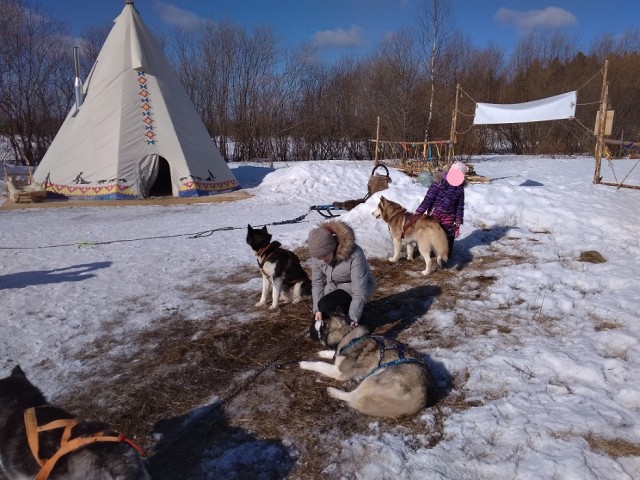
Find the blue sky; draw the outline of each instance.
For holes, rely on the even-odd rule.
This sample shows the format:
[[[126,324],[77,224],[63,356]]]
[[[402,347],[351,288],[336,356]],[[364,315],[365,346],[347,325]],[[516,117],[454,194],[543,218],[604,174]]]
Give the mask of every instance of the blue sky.
[[[176,25],[188,26],[197,24],[205,19],[226,20],[243,26],[249,30],[260,25],[270,26],[284,44],[296,46],[306,43],[316,44],[322,58],[329,60],[338,58],[341,53],[361,54],[380,42],[383,37],[396,30],[417,25],[418,4],[423,0],[136,0],[135,5],[150,28],[155,31],[161,31]],[[509,54],[520,36],[534,29],[553,29],[575,38],[581,50],[588,50],[591,40],[605,33],[616,35],[631,29],[640,29],[640,0],[450,0],[453,21],[479,48],[493,43]],[[93,1],[79,0],[58,0],[42,4],[52,17],[70,23],[74,35],[80,34],[86,27],[103,25],[117,16],[124,6],[124,0]]]

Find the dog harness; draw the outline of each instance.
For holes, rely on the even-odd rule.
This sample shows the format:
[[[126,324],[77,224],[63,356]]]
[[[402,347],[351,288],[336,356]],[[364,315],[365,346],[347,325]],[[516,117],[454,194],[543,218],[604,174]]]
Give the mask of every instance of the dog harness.
[[[263,271],[263,267],[266,262],[279,250],[281,246],[280,242],[275,241],[270,243],[266,246],[261,249],[256,253],[257,261],[259,267],[261,271]],[[261,263],[259,257],[264,256],[263,260]]]
[[[80,421],[76,418],[57,419],[39,427],[37,422],[36,409],[48,407],[48,406],[27,408],[24,412],[24,420],[28,443],[34,458],[41,468],[34,480],[46,480],[60,458],[65,455],[82,447],[98,442],[125,442],[132,446],[142,456],[144,456],[144,452],[139,445],[121,434],[117,435],[107,435],[103,432],[96,432],[86,437],[78,437],[71,439],[71,431]],[[50,458],[40,458],[39,453],[39,432],[64,428],[60,441],[60,446],[57,452]]]
[[[369,338],[374,340],[380,345],[379,359],[378,366],[365,375],[362,380],[385,368],[386,368],[405,363],[413,363],[424,364],[421,360],[409,357],[410,358],[404,357],[405,345],[395,340],[386,338],[381,336],[367,335],[353,339],[337,352],[336,350],[336,356],[343,353],[363,340]],[[396,350],[399,358],[388,362],[383,362],[386,350]],[[393,345],[387,345],[387,342],[393,342]]]
[[[403,239],[408,228],[416,222],[422,215],[410,214],[412,213],[404,212],[405,220],[402,230],[401,234],[401,238]]]
[[[281,242],[275,241],[269,244],[261,249],[256,253],[257,263],[261,272],[271,279],[270,276],[265,273],[263,268],[265,264],[274,254],[280,250],[284,251],[289,255],[294,254],[288,251],[281,248]],[[300,281],[304,280],[304,278],[293,278],[293,279],[286,277],[286,284],[294,284]],[[260,263],[260,257],[264,255],[264,259]]]

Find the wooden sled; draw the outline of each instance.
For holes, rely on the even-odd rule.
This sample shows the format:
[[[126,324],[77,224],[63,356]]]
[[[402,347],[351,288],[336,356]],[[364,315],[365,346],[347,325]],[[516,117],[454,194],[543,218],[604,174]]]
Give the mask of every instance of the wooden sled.
[[[9,200],[15,203],[33,203],[42,202],[46,196],[46,191],[36,184],[32,183],[31,171],[27,180],[19,180],[22,175],[12,174],[8,173],[5,167],[5,184],[7,192],[7,196]]]
[[[325,218],[331,218],[340,216],[340,211],[348,211],[354,208],[358,205],[365,202],[373,194],[386,189],[391,181],[388,168],[383,164],[378,164],[373,169],[367,185],[368,192],[364,198],[351,200],[339,201],[334,202],[328,205],[314,205],[310,207],[310,210],[316,211]],[[375,173],[378,168],[383,168],[385,172],[384,176]]]

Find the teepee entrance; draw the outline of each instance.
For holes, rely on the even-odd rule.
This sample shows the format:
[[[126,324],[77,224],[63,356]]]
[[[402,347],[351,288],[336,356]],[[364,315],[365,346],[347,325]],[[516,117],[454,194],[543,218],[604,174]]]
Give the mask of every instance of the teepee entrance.
[[[154,171],[155,173],[153,181],[147,184],[150,185],[145,190],[145,196],[149,197],[172,196],[172,189],[171,172],[169,164],[165,158],[154,155],[156,158]]]

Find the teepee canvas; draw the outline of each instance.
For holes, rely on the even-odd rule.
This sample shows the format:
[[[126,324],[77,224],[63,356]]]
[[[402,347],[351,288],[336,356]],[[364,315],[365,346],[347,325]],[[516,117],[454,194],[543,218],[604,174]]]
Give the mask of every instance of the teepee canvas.
[[[184,197],[205,195],[238,189],[239,185],[211,138],[186,92],[157,43],[143,22],[133,3],[129,0],[111,30],[84,85],[84,100],[80,108],[73,107],[34,174],[34,181],[40,183],[50,194],[73,198],[111,199],[138,198],[163,194]]]

